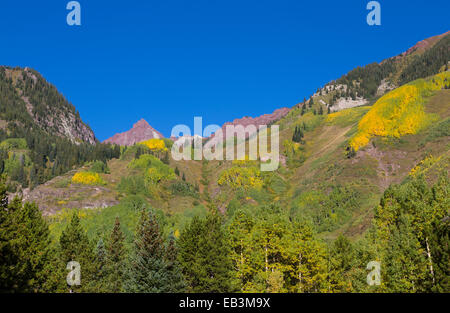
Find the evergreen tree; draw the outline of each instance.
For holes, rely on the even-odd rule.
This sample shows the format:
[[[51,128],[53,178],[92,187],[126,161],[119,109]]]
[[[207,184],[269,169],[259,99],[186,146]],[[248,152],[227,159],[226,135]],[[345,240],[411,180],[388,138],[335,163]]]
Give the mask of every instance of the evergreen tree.
[[[304,136],[302,129],[298,126],[296,126],[294,130],[294,135],[293,133],[292,141],[299,143],[301,143]]]
[[[112,231],[108,242],[107,243],[107,289],[109,292],[118,293],[124,289],[122,287],[123,275],[125,268],[125,259],[126,253],[124,245],[124,236],[120,226],[120,222],[118,217],[116,217],[114,227]]]
[[[178,256],[178,248],[177,250],[175,239],[172,234],[169,238],[168,244],[166,250],[167,271],[168,279],[168,288],[166,292],[175,293],[180,292],[184,292],[186,289],[186,283],[182,272],[181,267],[177,258]]]
[[[225,238],[225,234],[221,225],[221,220],[217,213],[208,215],[205,219],[194,217],[190,224],[186,226],[180,237],[179,248],[180,246],[179,258],[190,292],[230,292],[234,290],[231,281],[231,261],[229,255],[229,247]]]
[[[434,232],[430,234],[431,255],[433,256],[435,283],[431,290],[434,292],[443,292],[447,293],[450,292],[450,269],[449,265],[450,255],[450,218],[446,217],[434,225]]]
[[[61,258],[62,264],[61,266],[65,267],[68,262],[75,261],[79,263],[81,267],[81,286],[70,286],[70,290],[77,292],[92,292],[97,291],[96,281],[97,279],[96,275],[98,268],[93,247],[81,225],[77,212],[75,212],[72,216],[70,223],[62,233],[60,239]]]
[[[332,291],[339,292],[348,292],[352,291],[352,286],[351,281],[353,277],[351,277],[352,270],[358,265],[355,262],[355,253],[352,244],[348,238],[342,235],[340,235],[333,243],[328,258],[328,282]]]
[[[126,272],[126,277],[124,283],[125,292],[141,292],[150,293],[167,292],[170,290],[166,259],[163,239],[155,216],[153,212],[149,210],[142,210],[141,217],[137,228],[134,246],[133,253],[129,262],[129,267]]]
[[[405,215],[401,215],[397,223],[397,227],[393,229],[390,235],[386,252],[386,256],[383,263],[385,270],[382,276],[383,285],[385,285],[390,292],[425,292],[423,288],[428,275],[427,270],[427,264],[424,252],[420,246],[420,243],[414,235],[409,217]]]
[[[8,200],[6,182],[6,176],[2,175],[0,175],[0,204],[1,214],[5,213],[6,215],[6,211],[8,204]],[[1,217],[3,215],[0,215],[0,219]],[[1,219],[0,221],[1,223]]]
[[[164,164],[168,164],[170,163],[169,154],[168,152],[165,152],[162,159],[161,160]]]
[[[46,222],[43,218],[39,209],[35,204],[26,203],[22,206],[22,200],[17,197],[10,203],[8,203],[4,184],[4,179],[0,179],[0,278],[0,291],[5,292],[40,292],[44,291],[43,285],[48,278],[47,265],[51,258],[49,230]]]
[[[97,243],[96,249],[95,254],[96,252],[96,258],[97,262],[96,263],[97,267],[96,274],[96,291],[99,292],[104,292],[108,291],[107,286],[107,255],[105,245],[102,238],[100,238]]]

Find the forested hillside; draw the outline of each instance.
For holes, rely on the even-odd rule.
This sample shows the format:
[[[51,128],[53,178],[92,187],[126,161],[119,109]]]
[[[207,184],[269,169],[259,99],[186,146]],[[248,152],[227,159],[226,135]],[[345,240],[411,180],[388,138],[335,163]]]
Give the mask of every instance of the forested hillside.
[[[95,145],[63,134],[46,119],[40,105],[30,114],[21,92],[34,102],[44,104],[54,98],[47,95],[50,89],[33,97],[32,81],[16,79],[11,73],[33,73],[26,70],[4,69],[0,87],[1,101],[9,102],[8,110],[1,111],[0,175],[0,292],[251,292],[286,293],[307,292],[450,292],[449,239],[450,178],[450,107],[449,34],[431,39],[399,56],[355,70],[322,88],[273,123],[280,128],[280,168],[271,172],[260,171],[261,159],[228,161],[175,161],[171,157],[172,140],[155,138],[127,146]],[[66,281],[68,261],[77,261],[81,264],[82,281],[80,286],[68,286]],[[373,261],[381,263],[379,285],[368,285],[368,264]],[[12,191],[28,185],[34,188],[16,196]],[[60,102],[59,106],[71,114],[71,107]]]
[[[95,136],[88,126],[84,124],[75,108],[50,84],[36,71],[28,69],[0,67],[0,174],[4,173],[8,175],[8,190],[14,192],[29,187],[34,187],[83,164],[88,161],[99,160],[105,161],[118,156],[118,146],[115,150],[112,146],[96,144]]]

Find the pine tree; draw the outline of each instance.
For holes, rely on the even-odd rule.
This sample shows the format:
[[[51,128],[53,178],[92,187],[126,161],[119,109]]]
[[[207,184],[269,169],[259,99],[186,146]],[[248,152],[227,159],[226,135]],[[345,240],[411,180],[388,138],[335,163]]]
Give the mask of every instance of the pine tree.
[[[22,200],[17,197],[10,203],[8,203],[4,183],[4,179],[0,179],[0,201],[1,199],[0,214],[0,291],[5,292],[40,292],[44,291],[43,286],[48,277],[47,265],[51,258],[50,239],[48,226],[39,209],[35,204],[26,203],[22,206]]]
[[[179,258],[190,292],[230,292],[234,290],[231,281],[231,272],[232,268],[228,244],[225,238],[225,234],[221,225],[221,220],[217,213],[213,213],[208,215],[204,220],[195,216],[190,224],[186,226],[180,237],[179,248],[180,246]]]
[[[450,292],[450,268],[449,264],[450,256],[450,218],[446,217],[440,221],[435,224],[433,228],[434,232],[430,233],[429,238],[430,236],[431,254],[433,257],[435,283],[431,290],[434,292]]]
[[[420,244],[416,237],[414,236],[410,218],[405,215],[399,217],[397,227],[392,230],[388,243],[385,260],[383,260],[384,270],[382,277],[383,285],[387,288],[389,292],[424,292],[423,285],[428,276],[427,269],[427,263],[424,251],[421,249]]]
[[[93,247],[81,225],[77,212],[75,212],[72,216],[70,223],[62,233],[60,237],[61,260],[63,264],[61,265],[65,267],[68,262],[75,261],[79,263],[81,267],[81,286],[71,286],[69,289],[75,292],[92,292],[96,291],[96,274],[98,267],[95,256]]]
[[[302,129],[298,126],[296,126],[294,130],[294,135],[293,133],[292,141],[299,143],[301,143],[304,136]]]
[[[355,262],[354,250],[352,244],[348,238],[342,235],[340,235],[333,243],[328,258],[328,282],[333,291],[342,292],[348,292],[352,291],[350,274],[353,268],[357,266]]]
[[[163,158],[161,160],[164,164],[168,164],[170,163],[169,154],[168,152],[165,152]]]
[[[123,275],[125,268],[125,259],[126,253],[124,245],[124,236],[120,226],[120,221],[118,217],[116,217],[114,227],[112,231],[108,242],[107,243],[107,290],[110,292],[117,293],[122,291],[124,289],[122,287]]]
[[[97,267],[96,274],[96,291],[99,292],[104,292],[108,291],[107,286],[107,255],[105,245],[102,238],[100,238],[97,243],[96,249],[95,254],[96,252],[96,258],[97,262],[96,263]]]
[[[178,256],[178,248],[177,250],[175,239],[173,235],[171,235],[166,249],[166,254],[168,282],[168,289],[166,292],[174,293],[181,292],[185,292],[186,288],[186,283],[182,272],[181,267],[177,258]]]
[[[2,213],[7,208],[8,204],[8,200],[6,184],[6,176],[0,175],[0,209],[2,209]]]
[[[168,273],[167,272],[167,263],[164,256],[165,249],[163,239],[155,216],[153,212],[149,210],[143,210],[141,216],[137,229],[133,253],[129,262],[129,266],[125,275],[124,288],[126,292],[140,292],[151,293],[166,292],[170,290]]]

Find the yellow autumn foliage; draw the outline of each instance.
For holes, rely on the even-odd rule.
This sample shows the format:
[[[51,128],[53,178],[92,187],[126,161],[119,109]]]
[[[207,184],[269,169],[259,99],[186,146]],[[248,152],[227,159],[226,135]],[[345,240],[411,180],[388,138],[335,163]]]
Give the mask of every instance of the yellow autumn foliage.
[[[250,160],[250,158],[248,154],[246,154],[244,160],[233,160],[232,163],[233,165],[242,166],[257,165],[258,160]]]
[[[443,156],[435,157],[433,155],[429,155],[426,157],[418,163],[415,167],[410,170],[409,176],[415,177],[417,175],[426,173],[432,166],[441,160]]]
[[[225,185],[230,187],[234,189],[241,188],[247,189],[252,188],[260,189],[263,185],[263,181],[259,169],[255,167],[232,167],[222,172],[218,180],[218,184],[221,186]]]
[[[350,141],[350,146],[356,150],[368,144],[371,138],[375,136],[392,137],[400,137],[409,134],[414,134],[434,120],[434,116],[430,114],[426,114],[424,110],[424,97],[430,96],[432,92],[443,88],[446,80],[450,79],[450,72],[447,71],[436,75],[426,80],[420,79],[400,87],[386,94],[378,100],[361,120],[358,125],[358,131]]]
[[[88,172],[77,172],[72,178],[72,183],[78,184],[91,185],[102,185],[106,183],[104,181],[98,173]]]
[[[168,149],[166,148],[164,140],[160,139],[153,138],[142,142],[140,144],[147,146],[150,150],[159,151],[167,151]]]
[[[350,108],[335,112],[331,113],[326,116],[326,123],[330,125],[338,125],[342,127],[353,124],[355,120],[357,120],[360,118],[370,110],[367,106],[361,106],[359,107]]]

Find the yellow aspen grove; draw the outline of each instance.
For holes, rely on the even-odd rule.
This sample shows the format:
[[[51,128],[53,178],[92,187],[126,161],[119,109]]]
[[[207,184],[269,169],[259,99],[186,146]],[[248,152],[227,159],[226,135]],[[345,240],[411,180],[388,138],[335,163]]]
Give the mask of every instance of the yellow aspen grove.
[[[375,136],[392,137],[400,137],[409,134],[414,134],[431,123],[434,119],[433,115],[425,113],[424,108],[424,98],[428,97],[435,91],[443,89],[446,81],[450,78],[450,72],[447,71],[436,75],[426,80],[420,79],[391,91],[379,99],[361,120],[358,125],[358,131],[355,136],[350,139],[350,146],[356,151],[368,144],[371,138]]]

